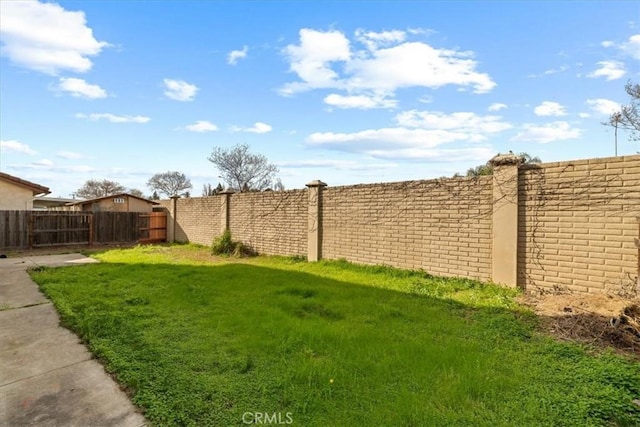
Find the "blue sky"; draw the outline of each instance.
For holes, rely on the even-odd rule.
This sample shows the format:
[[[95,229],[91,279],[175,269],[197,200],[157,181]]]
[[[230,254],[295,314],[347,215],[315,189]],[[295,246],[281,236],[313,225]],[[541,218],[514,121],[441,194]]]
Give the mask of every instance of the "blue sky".
[[[614,155],[613,131],[600,124],[622,103],[629,102],[623,87],[628,80],[640,81],[640,5],[630,1],[541,2],[473,1],[350,2],[76,1],[0,1],[0,167],[1,171],[51,187],[53,196],[68,197],[88,179],[111,179],[149,194],[146,182],[155,172],[182,171],[192,180],[194,197],[200,195],[203,183],[219,183],[217,170],[207,159],[214,147],[247,143],[278,166],[285,188],[300,188],[315,178],[334,185],[438,178],[484,163],[500,151],[529,152],[546,162]],[[640,152],[640,145],[619,134],[619,154],[626,155]]]

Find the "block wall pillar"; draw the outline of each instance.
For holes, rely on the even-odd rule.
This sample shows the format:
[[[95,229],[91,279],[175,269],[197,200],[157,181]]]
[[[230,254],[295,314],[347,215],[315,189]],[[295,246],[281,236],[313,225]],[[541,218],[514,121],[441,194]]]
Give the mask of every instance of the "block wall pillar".
[[[307,242],[307,257],[308,261],[313,262],[317,261],[321,259],[322,236],[322,195],[323,189],[327,184],[319,180],[315,180],[305,185],[308,187],[308,219]]]
[[[493,167],[493,197],[492,230],[492,281],[510,287],[517,287],[517,261],[518,239],[518,168],[524,162],[522,158],[511,153],[504,155],[497,155],[489,161],[489,165]]]
[[[233,191],[227,190],[218,194],[222,196],[220,207],[220,234],[223,234],[225,231],[230,229],[230,199]]]

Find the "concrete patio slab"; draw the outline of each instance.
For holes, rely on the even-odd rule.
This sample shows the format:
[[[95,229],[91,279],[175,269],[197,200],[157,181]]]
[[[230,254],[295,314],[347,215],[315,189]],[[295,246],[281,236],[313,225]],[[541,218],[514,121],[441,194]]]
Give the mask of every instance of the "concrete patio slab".
[[[73,364],[92,359],[91,355],[74,334],[67,330],[57,327],[39,329],[37,332],[26,334],[16,331],[0,335],[0,356],[3,366],[0,370],[0,384],[7,384],[51,371],[60,367],[60,361],[64,361],[64,364]],[[27,316],[29,309],[23,309]]]
[[[105,373],[101,365],[92,360],[88,360],[0,387],[0,424],[8,426],[76,426],[80,427],[93,426],[113,426],[134,427],[146,425],[144,418],[134,411],[126,396]]]
[[[6,310],[12,308],[19,308],[31,305],[47,303],[50,301],[39,291],[37,287],[26,285],[30,280],[28,273],[23,269],[10,270],[6,271],[0,267],[3,276],[0,282],[0,310]]]
[[[0,259],[0,425],[15,426],[31,425],[44,426],[140,426],[147,425],[144,417],[138,413],[125,394],[92,356],[73,333],[59,326],[59,317],[54,307],[39,290],[25,270],[40,266],[61,266],[97,262],[78,253],[46,256]]]

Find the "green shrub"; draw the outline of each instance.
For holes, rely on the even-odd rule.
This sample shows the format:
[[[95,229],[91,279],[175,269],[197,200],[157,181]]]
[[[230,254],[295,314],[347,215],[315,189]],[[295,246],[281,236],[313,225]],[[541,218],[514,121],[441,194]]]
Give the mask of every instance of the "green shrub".
[[[236,242],[232,240],[231,232],[227,229],[223,234],[214,239],[212,247],[212,254],[217,255],[233,256],[234,257],[251,256],[256,254],[241,242]]]

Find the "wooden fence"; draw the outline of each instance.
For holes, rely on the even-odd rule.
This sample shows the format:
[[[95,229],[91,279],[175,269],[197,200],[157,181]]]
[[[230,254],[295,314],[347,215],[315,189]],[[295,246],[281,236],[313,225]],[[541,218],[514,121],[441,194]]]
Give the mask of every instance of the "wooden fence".
[[[0,249],[24,249],[53,246],[107,244],[111,243],[160,242],[166,240],[166,214],[157,212],[146,214],[134,212],[70,212],[18,211],[0,211]]]

